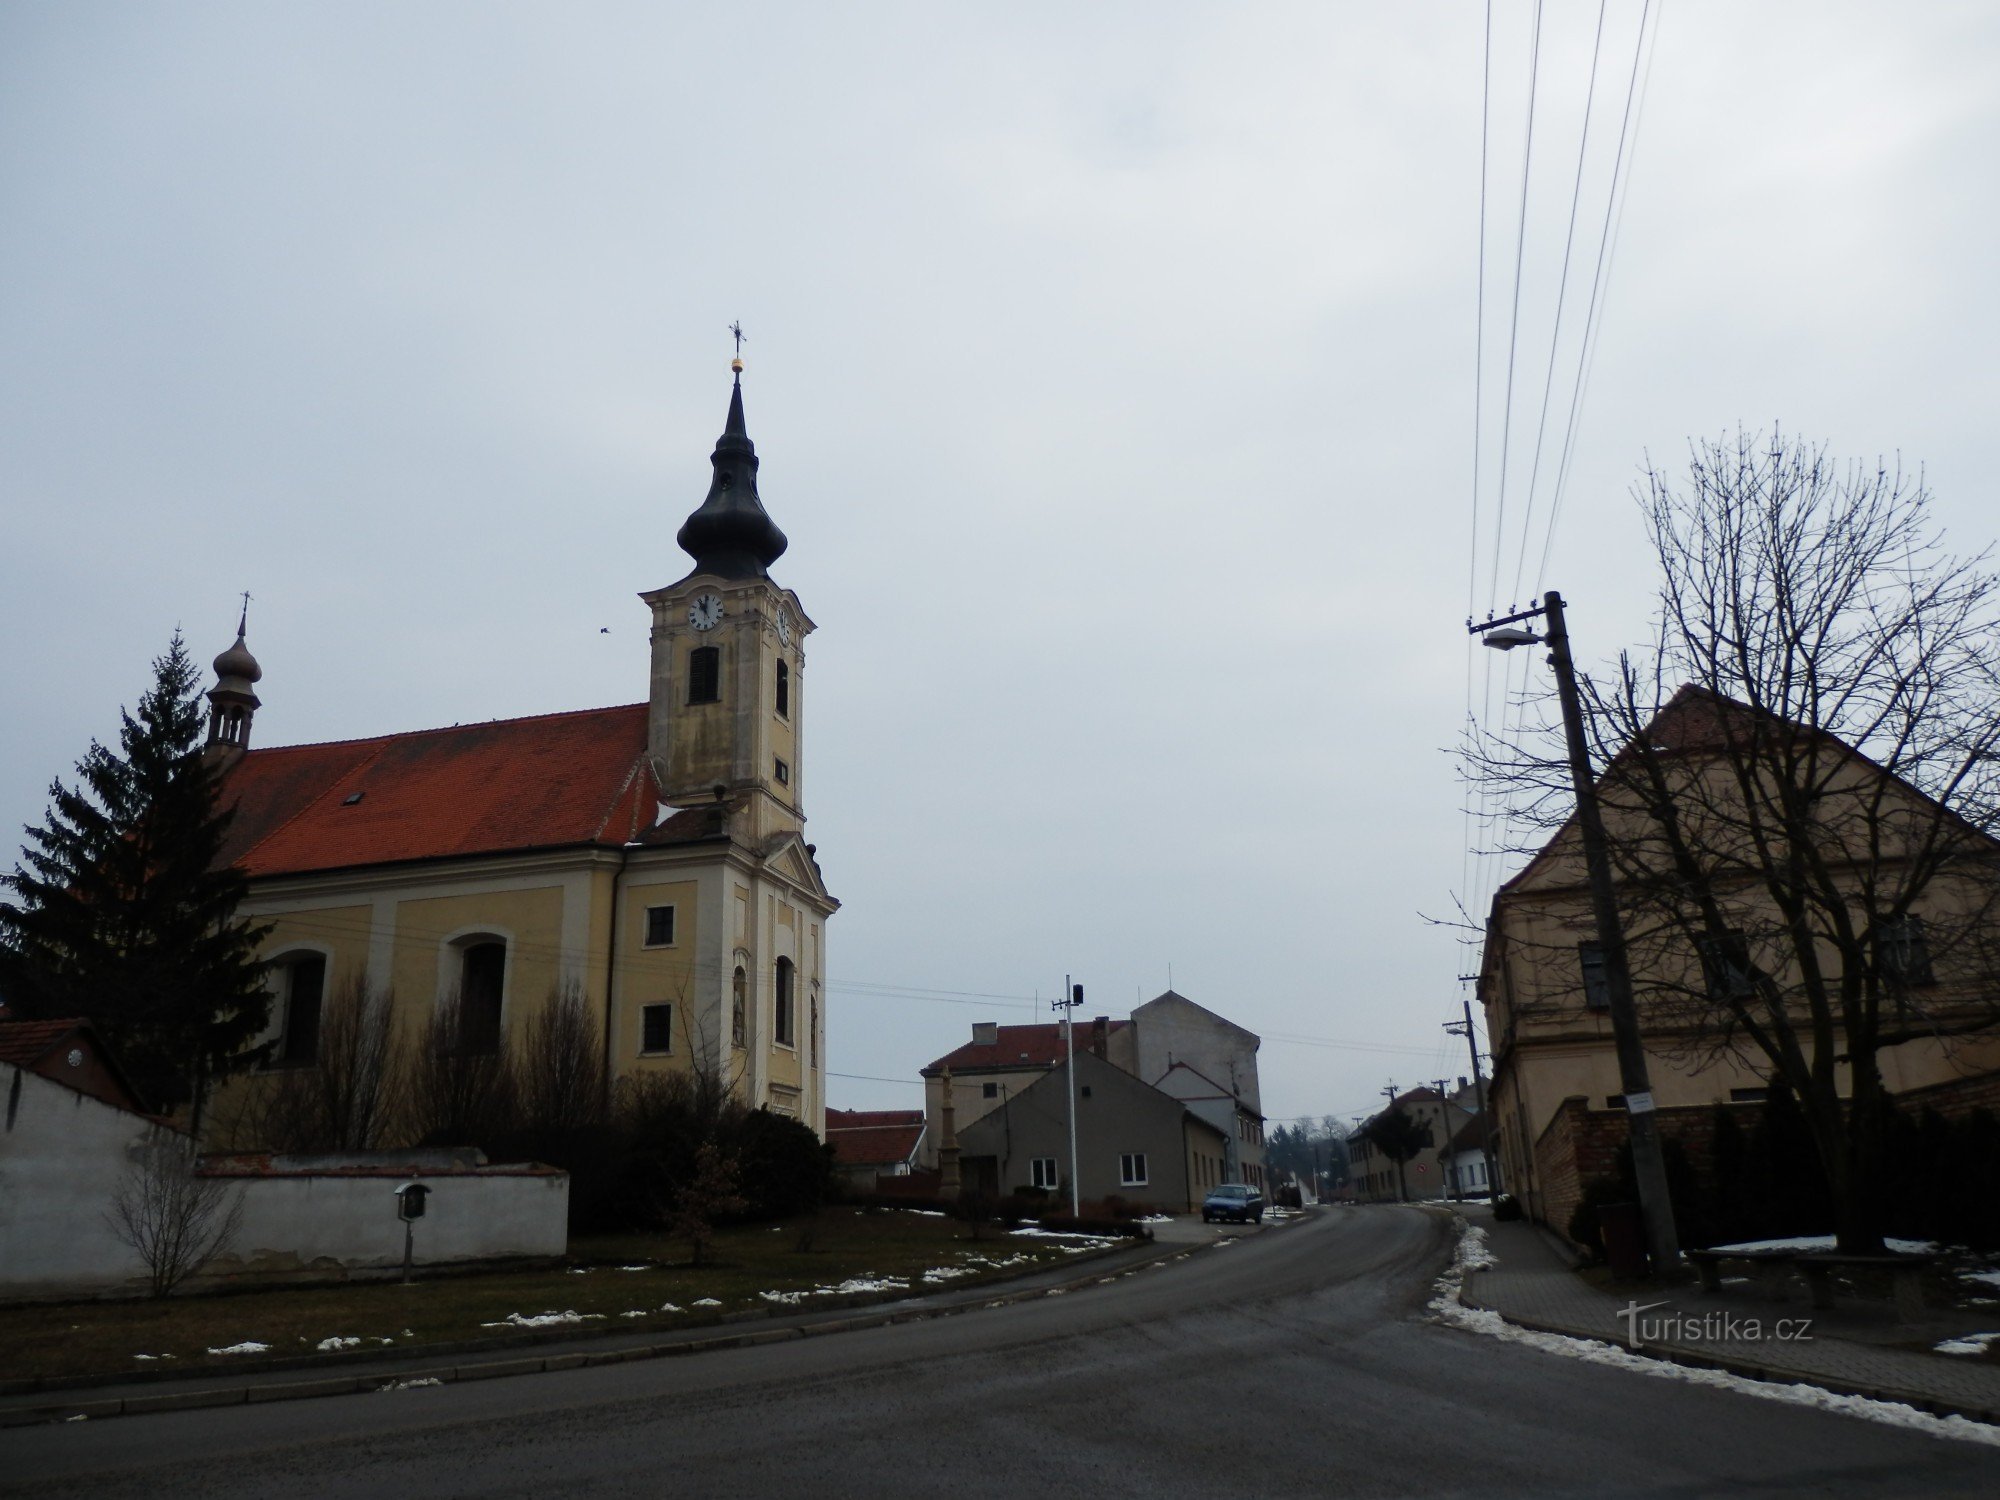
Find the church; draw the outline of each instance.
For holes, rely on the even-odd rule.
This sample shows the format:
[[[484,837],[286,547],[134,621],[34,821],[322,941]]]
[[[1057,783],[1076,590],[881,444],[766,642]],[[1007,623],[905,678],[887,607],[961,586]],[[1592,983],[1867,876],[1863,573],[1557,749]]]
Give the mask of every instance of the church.
[[[215,661],[207,753],[219,762],[221,802],[234,810],[226,852],[251,881],[242,915],[272,927],[262,951],[270,963],[272,1068],[313,1064],[326,997],[357,980],[393,995],[397,1026],[418,1036],[441,1005],[454,1005],[464,1047],[520,1044],[530,1018],[559,994],[580,994],[601,1025],[608,1079],[655,1070],[702,1069],[724,1079],[742,1101],[824,1130],[825,926],[836,909],[804,830],[805,641],[815,628],[796,595],[769,575],[788,542],[759,500],[757,455],[746,430],[739,359],[707,494],[676,536],[693,565],[681,579],[640,596],[651,613],[651,674],[644,702],[329,743],[252,748],[261,671],[244,634]]]

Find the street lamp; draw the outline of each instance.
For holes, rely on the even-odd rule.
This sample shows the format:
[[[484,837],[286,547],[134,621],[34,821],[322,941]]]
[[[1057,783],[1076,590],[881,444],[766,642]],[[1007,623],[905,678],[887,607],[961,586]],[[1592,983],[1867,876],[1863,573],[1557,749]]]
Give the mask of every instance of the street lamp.
[[[1647,1065],[1613,890],[1607,840],[1588,759],[1580,696],[1570,650],[1562,598],[1551,589],[1540,606],[1481,623],[1468,622],[1468,632],[1482,636],[1485,645],[1502,651],[1536,643],[1547,645],[1557,683],[1589,885],[1626,1108],[1641,1211],[1656,1275],[1670,1275],[1679,1263],[1679,1248]],[[1542,635],[1520,627],[1517,622],[1540,616],[1546,624]]]

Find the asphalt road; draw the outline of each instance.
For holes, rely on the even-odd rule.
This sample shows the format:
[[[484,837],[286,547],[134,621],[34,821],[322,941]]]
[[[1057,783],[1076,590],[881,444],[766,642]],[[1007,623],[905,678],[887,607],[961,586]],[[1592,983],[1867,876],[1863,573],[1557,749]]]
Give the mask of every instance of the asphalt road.
[[[1342,1210],[1063,1295],[920,1322],[705,1355],[427,1389],[0,1431],[0,1492],[58,1495],[359,1497],[625,1495],[864,1497],[1216,1496],[1809,1496],[1982,1497],[2000,1495],[2000,1450],[1562,1358],[1437,1326],[1422,1311],[1450,1241],[1442,1216],[1411,1209]]]

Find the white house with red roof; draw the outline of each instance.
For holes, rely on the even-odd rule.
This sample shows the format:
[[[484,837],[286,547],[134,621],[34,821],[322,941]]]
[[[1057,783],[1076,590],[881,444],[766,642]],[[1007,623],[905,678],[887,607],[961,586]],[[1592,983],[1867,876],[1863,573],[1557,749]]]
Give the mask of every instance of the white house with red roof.
[[[352,982],[393,993],[399,1025],[418,1031],[441,1005],[456,1004],[462,1045],[477,1050],[522,1037],[529,1018],[558,993],[579,992],[602,1024],[609,1076],[699,1068],[717,1070],[742,1100],[824,1129],[825,923],[837,909],[805,832],[806,637],[815,629],[797,597],[767,571],[788,545],[758,498],[758,459],[745,427],[739,363],[706,497],[677,534],[693,565],[678,581],[642,595],[651,625],[651,660],[643,702],[315,745],[251,746],[263,674],[243,635],[217,661],[209,744],[234,816],[226,852],[251,878],[244,915],[269,923],[276,1067],[313,1067],[326,997]],[[238,1104],[260,1085],[254,1076],[237,1087]]]
[[[829,1108],[826,1112],[825,1140],[832,1147],[837,1168],[849,1185],[865,1190],[874,1188],[880,1177],[908,1177],[914,1170],[926,1123],[922,1110],[853,1111]]]

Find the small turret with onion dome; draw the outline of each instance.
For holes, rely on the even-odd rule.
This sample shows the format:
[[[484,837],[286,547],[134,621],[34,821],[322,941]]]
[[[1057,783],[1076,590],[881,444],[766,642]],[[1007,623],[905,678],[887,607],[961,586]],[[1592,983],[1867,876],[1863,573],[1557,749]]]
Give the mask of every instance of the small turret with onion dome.
[[[248,597],[246,593],[235,642],[212,662],[218,683],[206,694],[211,705],[207,749],[210,754],[247,750],[254,712],[262,705],[253,687],[262,677],[261,667],[246,645]]]

